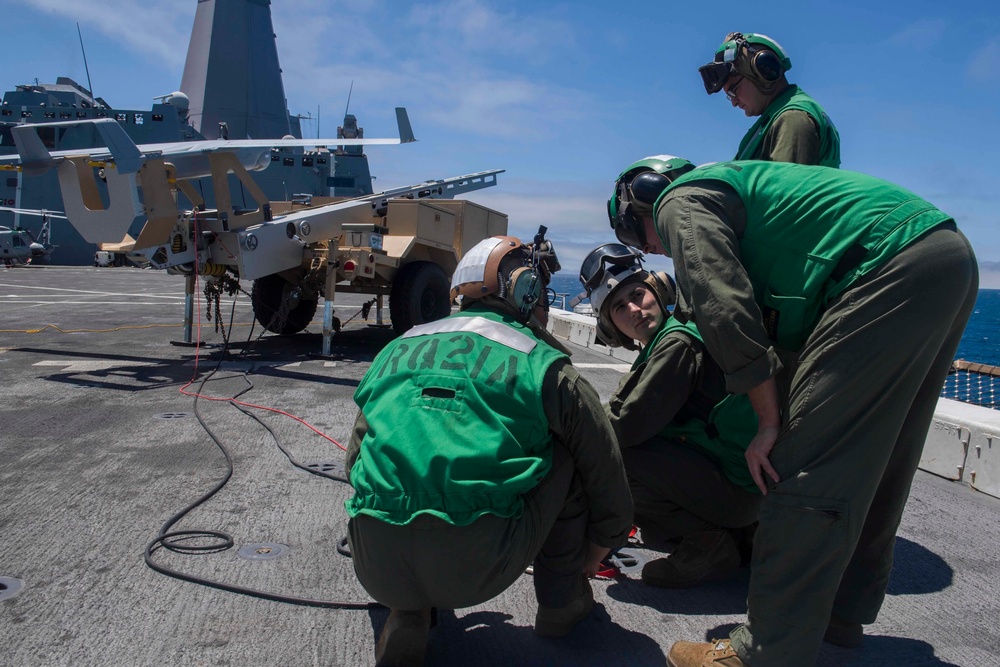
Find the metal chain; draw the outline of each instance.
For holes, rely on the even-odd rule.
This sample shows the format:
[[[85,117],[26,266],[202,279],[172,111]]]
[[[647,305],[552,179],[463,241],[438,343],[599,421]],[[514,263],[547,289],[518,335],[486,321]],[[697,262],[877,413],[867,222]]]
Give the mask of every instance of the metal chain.
[[[366,322],[371,308],[377,302],[377,298],[375,298],[370,301],[364,303],[361,309],[344,322],[340,323],[338,330],[345,326],[360,314]]]
[[[228,343],[227,335],[221,311],[221,297],[224,292],[229,298],[240,292],[247,294],[242,288],[238,279],[228,274],[224,274],[215,280],[206,281],[204,289],[206,300],[206,317],[208,321],[212,321],[213,309],[215,316],[215,332],[222,334],[224,341]]]

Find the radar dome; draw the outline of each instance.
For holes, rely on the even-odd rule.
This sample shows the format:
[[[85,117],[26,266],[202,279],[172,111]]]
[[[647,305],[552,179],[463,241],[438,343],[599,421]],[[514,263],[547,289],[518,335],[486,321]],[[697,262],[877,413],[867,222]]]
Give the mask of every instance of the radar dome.
[[[176,91],[165,97],[165,102],[174,106],[180,109],[187,110],[189,107],[189,99],[187,95],[180,91]]]

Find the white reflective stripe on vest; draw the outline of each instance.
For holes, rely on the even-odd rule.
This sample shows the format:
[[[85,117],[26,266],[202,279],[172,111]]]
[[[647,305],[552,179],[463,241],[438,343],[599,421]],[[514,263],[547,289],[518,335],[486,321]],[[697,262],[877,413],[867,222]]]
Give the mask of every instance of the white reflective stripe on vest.
[[[443,333],[458,332],[474,333],[493,341],[527,354],[538,344],[536,340],[503,324],[480,317],[449,317],[429,323],[413,327],[403,334],[402,338]]]

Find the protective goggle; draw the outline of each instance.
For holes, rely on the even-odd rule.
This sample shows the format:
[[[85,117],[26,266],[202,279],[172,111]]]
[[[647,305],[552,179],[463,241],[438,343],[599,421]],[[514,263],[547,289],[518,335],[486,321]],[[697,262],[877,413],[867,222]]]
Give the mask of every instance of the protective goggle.
[[[698,72],[701,74],[706,91],[710,95],[718,92],[723,89],[725,83],[736,70],[736,61],[740,49],[747,44],[741,33],[730,33],[727,37],[728,46],[720,53],[716,54],[714,61],[700,67]]]
[[[589,292],[603,280],[607,266],[634,266],[641,269],[642,255],[626,245],[615,243],[608,243],[594,249],[583,261],[580,271],[580,281]]]
[[[707,93],[711,95],[722,90],[726,82],[735,71],[735,63],[731,61],[713,62],[699,67],[699,72],[703,80],[703,83]]]

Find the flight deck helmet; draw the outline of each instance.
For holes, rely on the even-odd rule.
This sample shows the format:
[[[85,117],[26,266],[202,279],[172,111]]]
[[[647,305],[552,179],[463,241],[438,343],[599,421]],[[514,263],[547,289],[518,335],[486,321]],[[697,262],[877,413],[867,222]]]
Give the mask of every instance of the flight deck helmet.
[[[463,309],[472,301],[492,296],[507,302],[515,308],[523,321],[527,321],[535,307],[541,304],[547,311],[549,303],[548,285],[552,275],[561,268],[553,246],[544,237],[545,227],[541,226],[532,243],[524,244],[515,236],[496,236],[482,240],[464,254],[453,275],[450,297],[459,301]]]
[[[749,33],[745,34],[735,32],[727,35],[722,44],[717,48],[713,61],[699,68],[707,94],[713,94],[722,90],[727,80],[734,75],[742,76],[750,80],[762,93],[769,94],[774,90],[774,86],[792,66],[791,60],[785,53],[784,49],[774,40],[766,35]]]
[[[608,212],[610,223],[619,241],[627,245],[642,249],[646,242],[645,228],[641,216],[652,213],[654,203],[663,191],[674,179],[696,168],[691,162],[683,158],[667,155],[657,155],[644,158],[628,166],[619,176],[615,185],[615,190],[608,202]]]
[[[586,291],[597,318],[596,332],[599,339],[610,347],[624,347],[630,350],[637,350],[636,341],[622,333],[612,322],[609,307],[613,296],[619,289],[636,282],[641,282],[652,291],[664,315],[668,315],[668,308],[676,302],[676,292],[673,280],[665,272],[649,272],[642,268],[642,255],[634,249],[618,243],[607,243],[596,248],[587,255],[582,264],[579,277]]]

